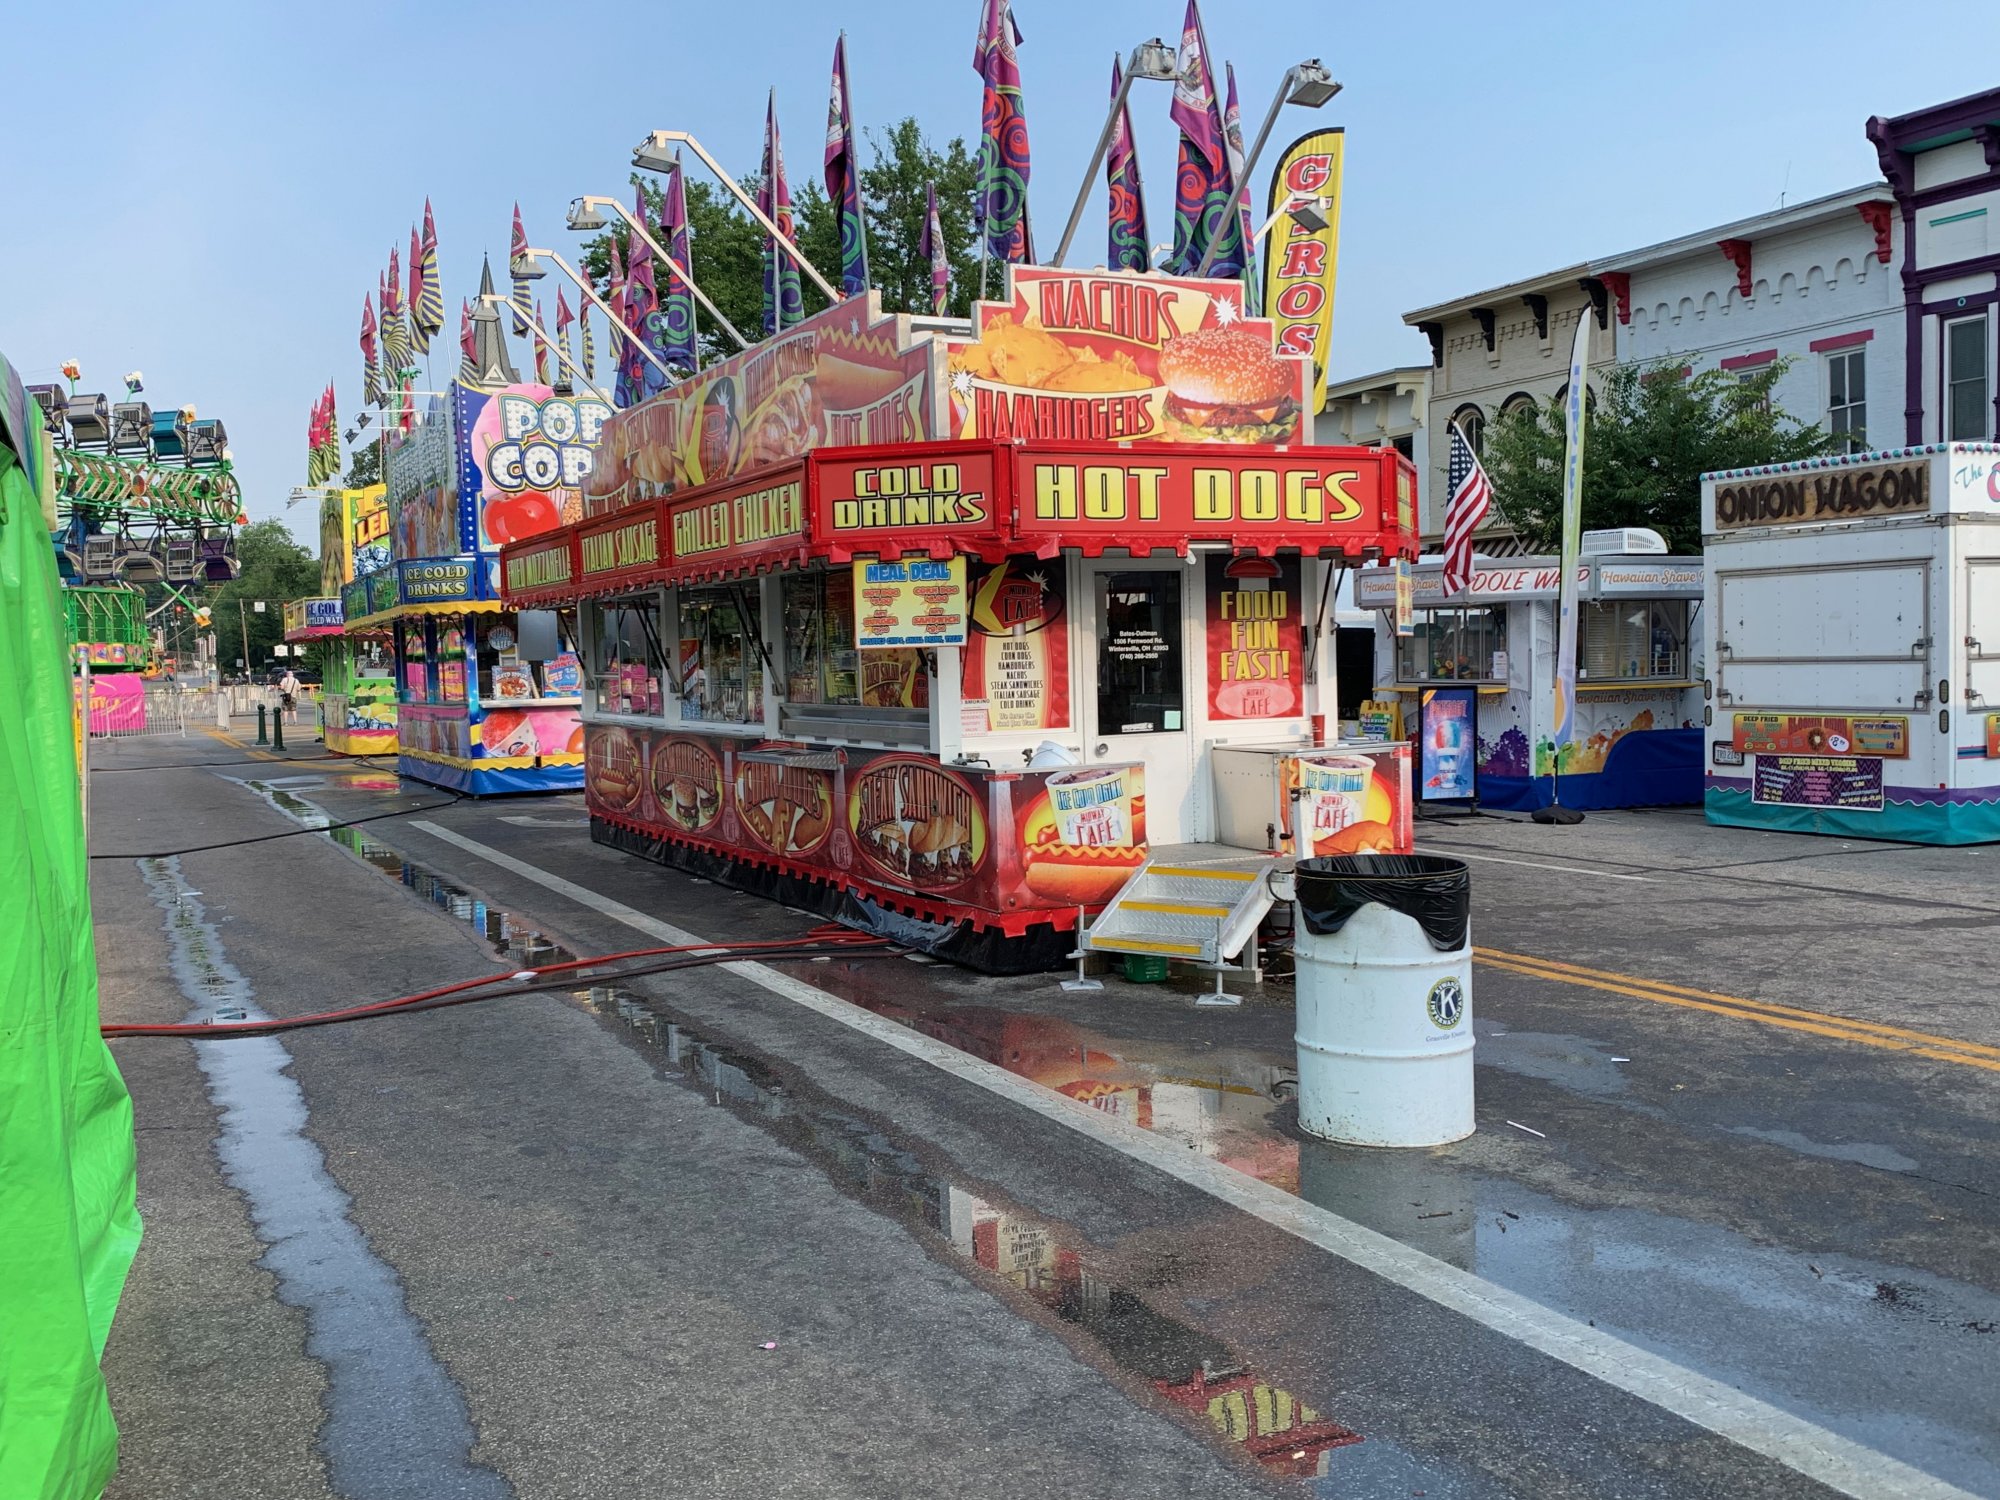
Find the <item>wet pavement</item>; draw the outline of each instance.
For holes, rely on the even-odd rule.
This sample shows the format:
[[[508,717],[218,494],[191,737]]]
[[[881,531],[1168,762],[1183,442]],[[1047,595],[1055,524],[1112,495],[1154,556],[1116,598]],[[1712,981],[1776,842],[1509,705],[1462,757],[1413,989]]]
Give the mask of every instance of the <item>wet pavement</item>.
[[[1195,984],[1067,994],[1048,977],[995,981],[926,963],[838,958],[785,971],[878,1016],[1116,1120],[1974,1493],[2000,1494],[1990,1387],[2000,1310],[1992,1072],[1486,966],[1477,973],[1480,1133],[1457,1146],[1409,1153],[1337,1148],[1296,1131],[1288,985],[1272,984],[1237,1013],[1193,1010]],[[1819,1494],[1821,1486],[1114,1154],[721,974],[711,971],[577,990],[567,1007],[676,1092],[728,1114],[999,1309],[1058,1340],[1134,1412],[1175,1426],[1247,1482],[1321,1494]],[[337,840],[362,890],[313,861],[333,899],[293,940],[353,944],[392,899],[400,926],[441,914],[510,966],[634,946],[631,930],[413,825],[439,827],[712,938],[796,935],[810,919],[589,845],[573,797],[438,807],[437,793],[364,768],[259,765],[180,771],[250,836],[325,814],[368,824],[214,855],[251,880]],[[1475,854],[1475,937],[1498,949],[1719,989],[1723,922],[1689,940],[1702,883],[1726,878],[1735,909],[1777,901],[1806,929],[1860,897],[1851,865],[1761,885],[1769,853],[1700,848],[1703,829],[1663,816],[1637,829],[1597,818],[1554,859],[1512,825],[1456,824],[1427,833],[1442,851]],[[1891,927],[1921,921],[1927,891],[1976,910],[1981,850],[1956,867],[1928,855],[1869,881]],[[1955,975],[1980,932],[1969,921],[1923,957],[1830,958],[1817,984],[1893,968],[1913,994]],[[520,1000],[470,1019],[414,1018],[333,1030],[385,1034],[370,1047],[407,1052],[425,1027],[470,1028],[503,1049]],[[756,1251],[810,1284],[823,1248],[782,1220],[766,1226]],[[1839,1013],[1881,1024],[1939,1027],[1937,1008],[1873,990]],[[1815,987],[1808,949],[1779,985],[1726,991],[1799,1006]],[[1074,1466],[1070,1493],[1155,1493]],[[457,976],[408,962],[381,966],[411,987]],[[1990,1034],[1993,1014],[1949,1015],[1959,1039]],[[1737,976],[1767,972],[1754,935],[1734,963]],[[905,1493],[935,1492],[921,1463],[901,1476]],[[1786,864],[1833,860],[1796,838]],[[488,1135],[522,1127],[501,1110],[481,1120]],[[990,1402],[1008,1387],[953,1393],[957,1402]]]

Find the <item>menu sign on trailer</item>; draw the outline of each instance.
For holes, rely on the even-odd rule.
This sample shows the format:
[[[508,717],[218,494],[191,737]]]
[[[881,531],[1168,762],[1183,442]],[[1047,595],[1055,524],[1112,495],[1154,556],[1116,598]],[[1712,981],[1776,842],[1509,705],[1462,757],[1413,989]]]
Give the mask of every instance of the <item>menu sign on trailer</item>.
[[[959,556],[938,560],[911,558],[888,562],[864,560],[856,564],[855,646],[865,648],[963,646],[966,640],[967,610],[965,558]]]
[[[701,494],[665,506],[667,547],[678,580],[717,576],[797,551],[804,543],[806,525],[805,470],[800,463],[748,476],[737,489],[707,487]]]
[[[541,543],[521,549],[507,549],[502,555],[502,569],[505,591],[509,598],[540,593],[560,594],[574,579],[575,562],[570,535],[566,534],[554,543]]]
[[[837,563],[858,552],[886,558],[908,551],[970,552],[995,557],[1002,555],[1005,501],[995,449],[989,445],[916,445],[886,454],[877,450],[846,458],[836,449],[813,455],[812,526],[815,539],[827,546],[829,558]]]
[[[1014,487],[1017,535],[1031,540],[1039,536],[1094,556],[1108,546],[1161,546],[1194,537],[1229,538],[1243,548],[1267,552],[1283,545],[1317,553],[1324,547],[1354,555],[1374,546],[1390,552],[1408,536],[1397,523],[1395,484],[1401,461],[1393,449],[1342,450],[1335,454],[1269,452],[1235,453],[1225,446],[1179,447],[1158,444],[1117,450],[1096,462],[1073,453],[1025,445],[1016,449]]]
[[[950,437],[1072,442],[1290,443],[1299,440],[1312,364],[1295,353],[1278,353],[1273,323],[1243,316],[1241,282],[1010,265],[1007,300],[975,304],[975,337],[948,343]]]
[[[1897,759],[1906,758],[1909,752],[1909,718],[1902,716],[1849,716],[1740,713],[1733,717],[1731,745],[1738,752],[1767,755],[1858,754]]]
[[[610,522],[583,530],[578,537],[579,582],[592,588],[656,571],[661,561],[660,507],[651,506],[619,515]]]
[[[1884,810],[1883,765],[1881,757],[1855,757],[1788,755],[1758,755],[1754,757],[1753,798],[1757,804],[1878,812]]]

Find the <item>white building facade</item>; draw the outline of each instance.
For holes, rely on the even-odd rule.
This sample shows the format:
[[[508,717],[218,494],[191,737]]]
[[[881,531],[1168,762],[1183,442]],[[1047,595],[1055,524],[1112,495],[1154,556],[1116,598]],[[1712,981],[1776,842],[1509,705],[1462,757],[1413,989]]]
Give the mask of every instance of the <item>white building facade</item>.
[[[1773,404],[1796,420],[1825,427],[1851,452],[1870,446],[1871,431],[1893,436],[1901,429],[1903,293],[1892,264],[1902,236],[1888,185],[1872,184],[1590,264],[1612,295],[1617,360],[1651,366],[1681,360],[1690,373],[1715,367],[1745,377],[1782,365]]]

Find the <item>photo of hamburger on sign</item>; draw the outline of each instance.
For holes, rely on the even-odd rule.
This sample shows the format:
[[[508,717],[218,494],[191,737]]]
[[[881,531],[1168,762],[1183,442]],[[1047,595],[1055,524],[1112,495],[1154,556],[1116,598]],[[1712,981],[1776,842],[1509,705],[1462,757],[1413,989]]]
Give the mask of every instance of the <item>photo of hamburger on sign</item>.
[[[975,304],[975,337],[947,344],[952,438],[1118,441],[1150,440],[1280,444],[1298,439],[1312,372],[1310,360],[1277,352],[1272,322],[1243,316],[1238,282],[1017,266],[1010,267],[1009,300]]]

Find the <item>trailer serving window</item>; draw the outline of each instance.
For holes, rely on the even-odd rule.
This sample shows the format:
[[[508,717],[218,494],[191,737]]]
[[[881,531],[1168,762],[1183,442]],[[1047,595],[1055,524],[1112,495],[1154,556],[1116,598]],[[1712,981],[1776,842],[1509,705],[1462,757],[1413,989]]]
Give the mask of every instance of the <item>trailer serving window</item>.
[[[586,627],[588,646],[587,703],[594,714],[663,718],[666,711],[666,690],[672,678],[668,660],[664,614],[657,593],[638,597],[593,601],[586,606]]]
[[[1418,611],[1413,635],[1398,641],[1398,681],[1409,683],[1441,681],[1504,683],[1507,673],[1506,607],[1497,606]]]
[[[682,689],[682,718],[693,721],[739,724],[763,722],[763,647],[756,612],[758,596],[756,583],[745,585],[721,585],[681,589],[678,639]]]
[[[1580,607],[1578,644],[1579,679],[1594,683],[1688,679],[1688,599],[1634,599],[1584,602]]]
[[[892,744],[916,744],[927,740],[928,677],[918,651],[901,649],[863,651],[857,648],[852,567],[834,567],[787,574],[781,584],[784,701],[780,715],[785,734]]]

